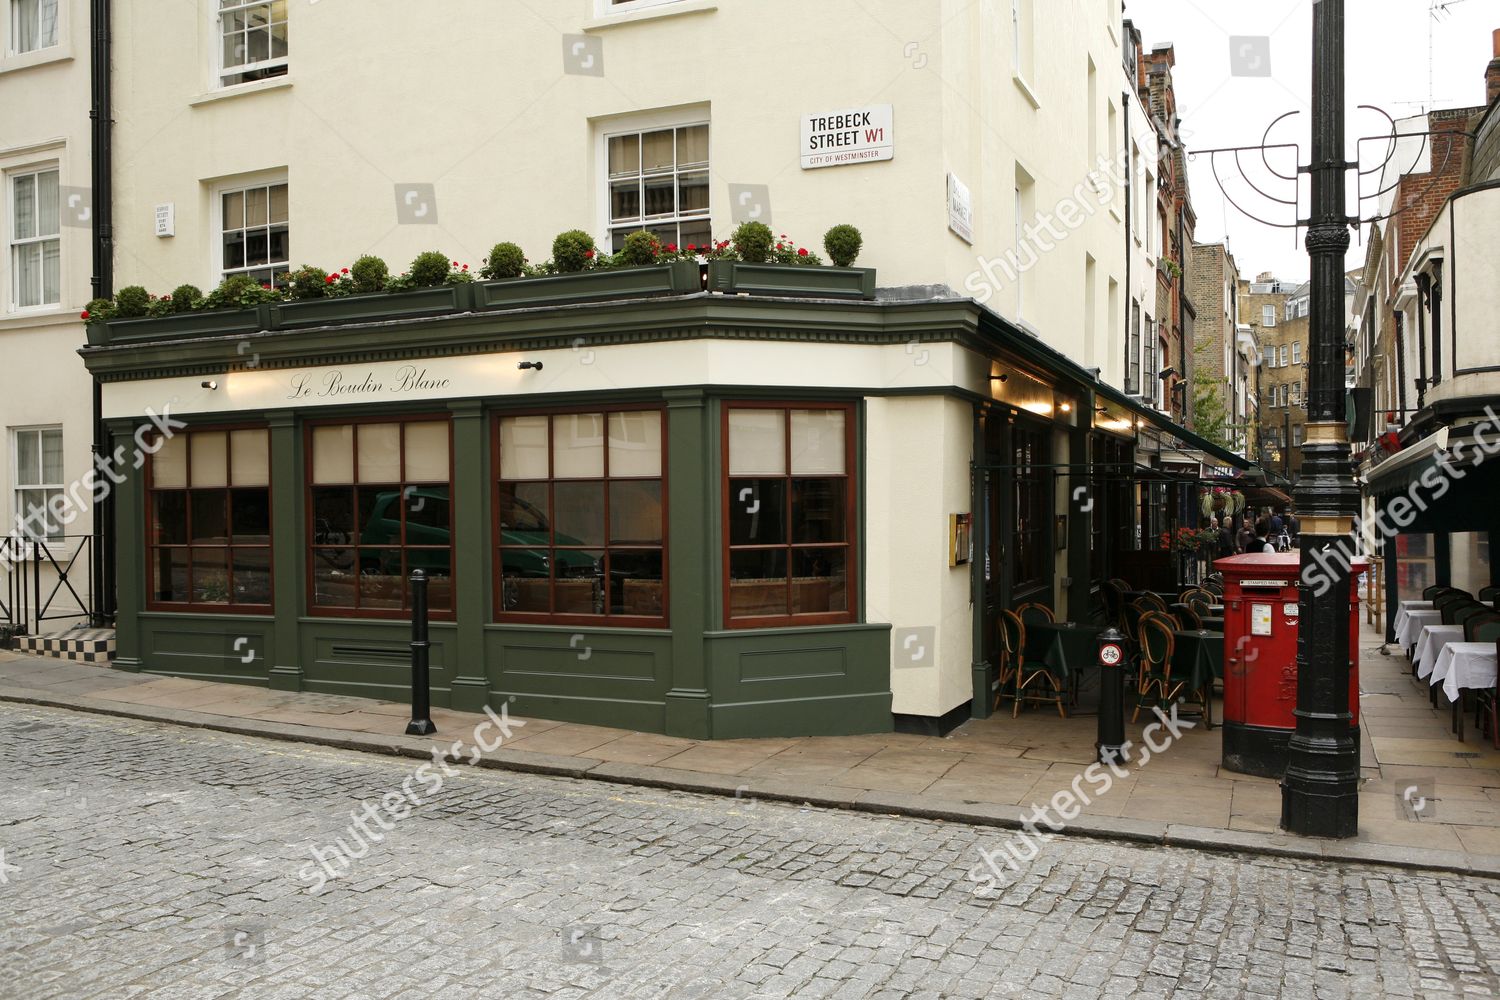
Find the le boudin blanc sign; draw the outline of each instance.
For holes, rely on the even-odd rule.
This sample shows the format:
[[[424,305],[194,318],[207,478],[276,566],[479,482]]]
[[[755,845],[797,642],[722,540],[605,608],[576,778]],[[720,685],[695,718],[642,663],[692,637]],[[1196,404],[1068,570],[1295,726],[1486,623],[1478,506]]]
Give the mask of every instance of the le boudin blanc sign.
[[[893,108],[889,104],[858,108],[839,109],[804,115],[801,122],[801,165],[804,170],[894,159]]]

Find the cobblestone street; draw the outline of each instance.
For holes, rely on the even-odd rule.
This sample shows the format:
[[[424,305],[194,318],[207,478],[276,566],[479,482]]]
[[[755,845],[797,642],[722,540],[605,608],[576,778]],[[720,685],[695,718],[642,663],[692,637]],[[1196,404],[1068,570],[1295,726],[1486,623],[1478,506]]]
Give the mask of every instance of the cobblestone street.
[[[881,997],[1492,997],[1500,993],[1500,888],[1491,881],[1059,838],[990,898],[976,893],[980,849],[1000,847],[1007,831],[456,767],[406,819],[365,823],[378,837],[355,838],[354,812],[404,788],[418,762],[7,704],[0,709],[0,957],[9,997]]]

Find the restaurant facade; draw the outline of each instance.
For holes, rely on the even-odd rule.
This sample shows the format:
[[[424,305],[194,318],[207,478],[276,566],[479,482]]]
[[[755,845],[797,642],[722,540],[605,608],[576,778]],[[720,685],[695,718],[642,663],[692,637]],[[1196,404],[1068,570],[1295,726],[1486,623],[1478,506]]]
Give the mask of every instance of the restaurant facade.
[[[1090,620],[1107,573],[1176,575],[1169,553],[1140,542],[1140,522],[1190,520],[1207,446],[971,300],[892,290],[855,298],[821,298],[806,276],[831,269],[796,269],[803,286],[736,295],[700,290],[546,304],[546,290],[622,280],[627,271],[515,282],[542,288],[525,308],[505,308],[506,282],[449,287],[419,316],[346,317],[403,302],[400,295],[326,301],[322,317],[273,305],[244,332],[211,332],[229,313],[111,322],[82,356],[101,382],[105,419],[127,454],[139,438],[151,451],[115,490],[119,607],[117,667],[288,689],[404,700],[409,688],[410,575],[420,568],[430,581],[434,703],[468,711],[505,704],[515,713],[701,738],[944,730],[991,709],[997,609],[1040,600],[1068,619]]]

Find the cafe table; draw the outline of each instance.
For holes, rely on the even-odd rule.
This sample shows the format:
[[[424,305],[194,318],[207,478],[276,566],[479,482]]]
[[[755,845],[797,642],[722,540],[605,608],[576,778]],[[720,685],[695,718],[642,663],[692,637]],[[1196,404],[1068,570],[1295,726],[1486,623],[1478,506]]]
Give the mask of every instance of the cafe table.
[[[1188,690],[1203,693],[1206,725],[1212,729],[1212,692],[1214,680],[1222,679],[1224,670],[1224,637],[1222,632],[1203,630],[1176,630],[1174,634],[1174,649],[1172,667],[1172,677],[1185,679]]]
[[[1425,626],[1418,637],[1413,661],[1416,666],[1417,677],[1425,679],[1431,677],[1438,658],[1443,648],[1450,643],[1464,641],[1464,626],[1458,625],[1435,624]],[[1433,678],[1430,683],[1435,683],[1441,678]]]
[[[1464,732],[1464,715],[1460,703],[1463,690],[1483,690],[1493,688],[1497,685],[1497,648],[1495,642],[1451,642],[1444,647],[1433,670],[1434,684],[1441,682],[1444,694],[1453,706],[1453,727],[1462,742]]]
[[[1027,660],[1043,662],[1061,678],[1069,682],[1087,668],[1097,664],[1099,634],[1102,630],[1098,626],[1069,622],[1030,623],[1026,627],[1026,643],[1025,656]]]
[[[1404,609],[1398,613],[1396,621],[1396,638],[1403,648],[1411,649],[1419,638],[1421,628],[1427,625],[1443,623],[1441,612],[1435,609],[1416,609],[1408,611]]]

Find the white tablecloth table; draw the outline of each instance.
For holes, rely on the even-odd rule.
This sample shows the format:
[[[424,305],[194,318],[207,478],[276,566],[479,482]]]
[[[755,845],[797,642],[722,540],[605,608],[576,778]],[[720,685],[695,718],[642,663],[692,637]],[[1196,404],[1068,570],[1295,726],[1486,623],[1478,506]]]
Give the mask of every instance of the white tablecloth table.
[[[1430,610],[1434,608],[1434,602],[1430,600],[1404,600],[1399,602],[1398,608],[1410,611],[1413,610]]]
[[[1495,687],[1497,682],[1497,651],[1495,643],[1452,642],[1444,646],[1434,670],[1435,677],[1441,670],[1443,689],[1450,702],[1457,702],[1463,690],[1481,690]]]
[[[1403,609],[1398,615],[1396,621],[1396,638],[1403,648],[1412,648],[1420,635],[1420,631],[1425,625],[1442,624],[1442,613],[1437,610],[1414,610],[1408,611]]]
[[[1417,640],[1414,658],[1418,677],[1427,678],[1433,674],[1435,665],[1442,649],[1452,642],[1464,642],[1464,626],[1437,624],[1423,627]],[[1438,683],[1442,677],[1432,677],[1431,683]]]

